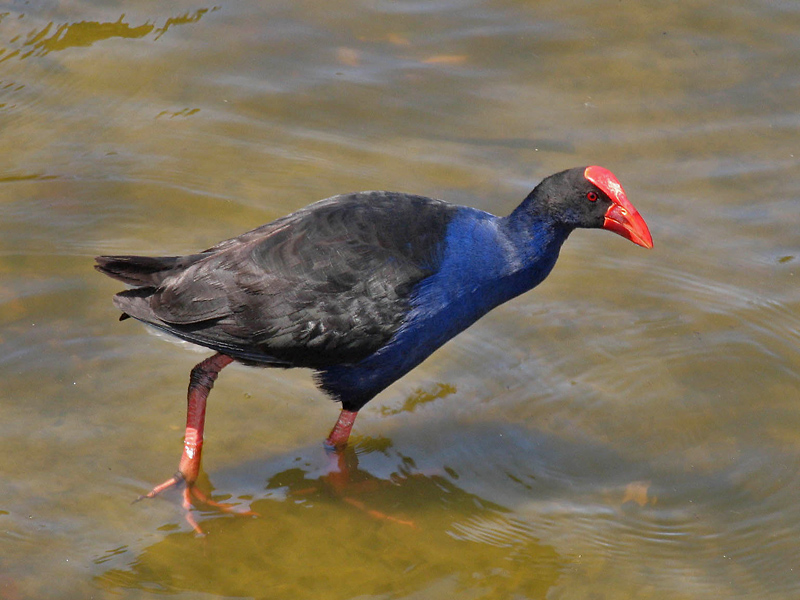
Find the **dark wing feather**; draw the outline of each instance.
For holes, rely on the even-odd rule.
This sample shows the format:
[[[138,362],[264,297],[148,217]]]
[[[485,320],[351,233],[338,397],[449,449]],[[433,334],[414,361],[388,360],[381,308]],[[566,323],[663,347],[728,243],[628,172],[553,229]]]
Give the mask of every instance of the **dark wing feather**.
[[[413,287],[436,270],[441,258],[447,226],[455,209],[454,205],[422,197],[382,192],[368,192],[327,199],[262,227],[216,245],[185,264],[185,268],[171,271],[156,287],[134,289],[118,294],[114,302],[127,314],[154,325],[177,336],[251,362],[275,365],[320,368],[334,364],[359,361],[384,345],[400,325],[407,311]]]

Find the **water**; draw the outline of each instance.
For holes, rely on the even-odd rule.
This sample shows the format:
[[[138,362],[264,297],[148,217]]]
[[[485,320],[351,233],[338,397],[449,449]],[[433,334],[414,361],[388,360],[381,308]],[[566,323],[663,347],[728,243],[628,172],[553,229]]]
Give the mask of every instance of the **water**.
[[[172,3],[10,2],[0,8],[0,374],[0,598],[310,598],[786,599],[800,596],[800,466],[798,172],[800,9],[795,2],[523,2],[429,1]],[[198,506],[195,516],[209,535],[198,539],[184,521],[177,493],[133,506],[130,501],[172,473],[179,458],[189,369],[205,355],[165,342],[130,320],[120,324],[109,297],[122,286],[92,271],[92,256],[104,253],[172,254],[201,249],[334,193],[387,188],[430,195],[505,214],[544,176],[562,168],[595,163],[614,170],[650,226],[656,246],[648,252],[609,234],[579,231],[569,240],[553,274],[540,288],[494,311],[372,402],[360,415],[348,459],[352,480],[343,483],[320,446],[338,411],[315,390],[307,373],[226,368],[210,400],[202,482],[215,498],[258,513],[245,517]]]

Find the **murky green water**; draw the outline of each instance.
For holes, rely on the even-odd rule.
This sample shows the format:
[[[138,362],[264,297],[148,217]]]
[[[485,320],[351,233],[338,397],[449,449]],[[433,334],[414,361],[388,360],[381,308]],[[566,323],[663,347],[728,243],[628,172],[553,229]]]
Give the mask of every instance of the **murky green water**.
[[[368,1],[354,2],[10,2],[0,7],[0,598],[47,598],[492,599],[787,599],[800,597],[800,294],[797,283],[800,270],[800,5],[793,1],[655,2]],[[131,320],[120,324],[109,298],[122,287],[92,270],[92,256],[103,253],[171,254],[198,250],[334,193],[370,189],[409,190],[506,214],[543,175],[590,162],[613,169],[650,225],[657,247],[649,253],[607,233],[576,232],[550,278],[539,289],[495,311],[369,405],[356,424],[350,481],[343,485],[320,444],[339,411],[313,388],[307,373],[227,368],[210,398],[203,481],[215,498],[259,513],[250,517],[199,509],[195,515],[209,535],[197,539],[183,519],[178,494],[133,506],[130,501],[173,472],[180,454],[188,370],[205,355],[161,340]]]

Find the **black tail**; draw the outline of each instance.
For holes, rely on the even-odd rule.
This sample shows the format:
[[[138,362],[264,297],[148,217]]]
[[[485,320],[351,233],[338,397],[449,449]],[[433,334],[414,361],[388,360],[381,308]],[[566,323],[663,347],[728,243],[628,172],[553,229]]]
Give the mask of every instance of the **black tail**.
[[[99,271],[117,280],[137,286],[152,286],[157,287],[166,277],[177,269],[184,268],[200,259],[203,255],[190,255],[192,256],[169,257],[115,256],[97,256],[95,268]]]

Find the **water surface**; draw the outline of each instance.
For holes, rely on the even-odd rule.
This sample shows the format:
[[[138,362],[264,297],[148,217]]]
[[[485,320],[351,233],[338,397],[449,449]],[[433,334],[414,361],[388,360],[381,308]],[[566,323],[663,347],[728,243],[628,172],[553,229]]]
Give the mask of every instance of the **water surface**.
[[[0,598],[307,598],[788,599],[800,596],[800,444],[798,238],[800,92],[800,6],[793,2],[539,2],[485,1],[237,2],[204,5],[182,2],[13,2],[0,9],[0,373]],[[360,415],[348,459],[352,479],[343,486],[321,444],[338,410],[315,389],[307,373],[226,368],[210,400],[202,482],[215,498],[258,513],[248,517],[199,506],[194,514],[208,535],[198,539],[183,519],[178,494],[133,506],[130,501],[173,472],[180,453],[188,370],[205,355],[162,340],[131,320],[119,324],[110,297],[122,286],[92,271],[92,256],[111,253],[175,254],[196,251],[335,193],[371,189],[409,190],[505,215],[546,174],[584,163],[613,169],[650,225],[657,246],[649,252],[603,232],[576,232],[544,285],[493,312],[372,402]]]

